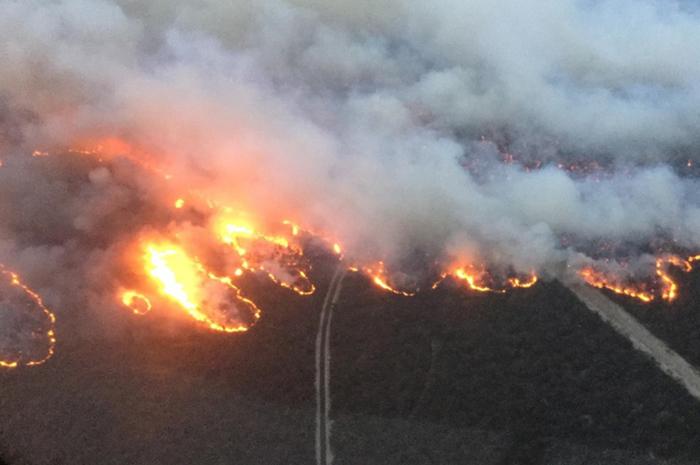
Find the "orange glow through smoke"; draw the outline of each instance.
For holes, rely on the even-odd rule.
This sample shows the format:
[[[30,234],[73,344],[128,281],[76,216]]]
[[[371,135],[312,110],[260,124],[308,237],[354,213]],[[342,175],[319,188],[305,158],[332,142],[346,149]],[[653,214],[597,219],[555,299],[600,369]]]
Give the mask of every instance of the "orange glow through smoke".
[[[299,242],[302,237],[311,237],[322,242],[341,259],[345,251],[340,242],[323,235],[314,233],[289,220],[280,222],[289,230],[268,229],[238,216],[230,208],[222,208],[213,201],[206,199],[215,216],[209,227],[212,236],[235,252],[237,260],[225,274],[237,278],[250,273],[263,275],[276,284],[300,295],[311,295],[316,289],[309,276],[310,265]],[[208,293],[203,289],[215,282],[224,287],[235,296],[233,300],[243,307],[254,309],[255,319],[259,318],[259,311],[253,302],[244,298],[229,277],[218,277],[209,272],[195,259],[189,258],[183,248],[168,245],[161,247],[150,244],[146,261],[149,276],[158,283],[161,293],[178,304],[191,317],[213,329],[226,332],[244,331],[250,324],[232,324],[220,315],[216,316],[204,302]],[[579,276],[589,285],[647,302],[659,299],[671,302],[678,298],[679,288],[668,269],[674,267],[686,272],[692,270],[694,262],[700,261],[700,255],[683,259],[674,255],[666,255],[656,259],[654,283],[635,284],[590,267],[579,270]],[[508,289],[533,287],[539,281],[536,274],[505,277],[501,280],[494,278],[484,266],[461,263],[443,268],[439,278],[431,288],[436,289],[442,281],[449,277],[473,291],[485,293],[505,293]],[[141,148],[124,140],[113,137],[82,141],[71,151],[100,157],[123,156],[137,163],[140,167],[161,175],[168,180],[172,177],[153,164],[155,160]],[[383,261],[368,261],[349,268],[367,275],[375,286],[387,292],[407,297],[415,295],[418,289],[405,289],[395,283]],[[134,290],[121,292],[121,302],[136,314],[143,314],[151,310],[151,299]],[[185,199],[180,197],[170,204],[179,210],[185,208]],[[45,157],[49,152],[37,151],[32,156]],[[188,208],[180,214],[186,216]]]

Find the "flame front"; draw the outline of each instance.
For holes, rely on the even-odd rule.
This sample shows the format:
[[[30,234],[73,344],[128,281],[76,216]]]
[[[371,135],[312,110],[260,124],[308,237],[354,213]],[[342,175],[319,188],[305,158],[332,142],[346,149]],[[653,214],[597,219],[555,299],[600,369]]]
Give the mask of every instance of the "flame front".
[[[485,283],[494,280],[485,268],[479,268],[475,266],[461,266],[453,269],[449,274],[454,279],[459,282],[466,283],[469,289],[477,292],[494,293],[506,293],[508,288],[529,288],[535,285],[538,281],[538,276],[532,271],[527,278],[516,276],[512,276],[508,278],[498,287],[493,287]]]
[[[507,281],[510,287],[515,288],[530,288],[534,286],[538,281],[538,277],[535,273],[531,273],[531,275],[526,279],[521,279],[516,277],[507,279]]]
[[[465,284],[470,290],[485,293],[505,293],[510,288],[530,288],[538,282],[538,276],[533,272],[527,277],[516,276],[507,278],[499,288],[486,283],[495,281],[485,267],[479,267],[472,265],[453,265],[446,271],[441,272],[429,288],[436,290],[445,279],[450,278],[461,284]],[[402,289],[392,282],[391,276],[383,260],[368,266],[351,266],[350,271],[361,272],[369,277],[372,282],[379,288],[392,293],[408,297],[414,296],[421,289]]]
[[[381,289],[395,294],[407,297],[411,297],[415,295],[415,291],[402,290],[394,285],[390,284],[389,274],[383,261],[379,261],[372,265],[362,267],[350,266],[350,271],[358,272],[360,271],[369,277],[374,284]]]
[[[586,267],[579,271],[581,278],[589,285],[601,289],[606,289],[618,294],[623,295],[637,299],[647,303],[654,300],[654,295],[650,292],[645,290],[639,286],[635,286],[621,283],[613,277],[609,276],[590,267]]]
[[[230,218],[226,214],[214,221],[214,229],[221,242],[232,247],[239,257],[239,266],[232,272],[239,277],[245,271],[265,274],[272,282],[303,296],[314,294],[316,288],[308,276],[309,265],[304,258],[302,248],[292,240],[301,233],[299,226],[288,221],[281,223],[290,227],[292,238],[281,234],[267,234],[258,230],[251,225]]]
[[[656,273],[662,283],[662,290],[661,295],[664,300],[673,301],[678,297],[678,285],[673,280],[668,273],[667,268],[671,265],[679,268],[686,273],[692,271],[693,267],[690,261],[690,258],[686,260],[674,255],[670,255],[664,257],[658,258],[656,262]]]
[[[591,267],[585,267],[579,271],[579,276],[588,284],[594,287],[608,290],[618,294],[634,298],[646,303],[651,302],[659,298],[669,302],[676,300],[679,294],[678,284],[674,280],[669,273],[669,267],[675,267],[686,273],[693,271],[693,263],[700,260],[700,256],[692,256],[684,259],[676,255],[665,255],[657,258],[655,262],[655,283],[647,284],[626,283],[621,279],[597,270]]]
[[[232,281],[248,273],[265,276],[274,283],[303,296],[311,295],[316,289],[308,275],[310,267],[297,240],[302,230],[297,225],[286,221],[280,224],[284,230],[271,234],[253,226],[253,222],[240,220],[231,208],[219,208],[215,203],[209,203],[214,213],[208,230],[199,228],[192,237],[186,228],[173,233],[179,245],[170,240],[147,240],[140,247],[144,279],[156,284],[158,293],[175,303],[190,317],[213,330],[230,333],[248,330],[260,317],[261,311],[253,301],[243,296],[242,290]],[[120,302],[135,314],[142,315],[151,311],[153,306],[146,283],[138,290],[131,288],[120,290],[119,295]],[[211,272],[204,263],[189,252],[191,248],[199,250],[206,256],[214,255],[219,262],[217,273]],[[184,206],[184,200],[175,204],[176,210]],[[207,249],[201,249],[200,241],[206,244]]]
[[[470,289],[479,292],[490,292],[503,293],[506,291],[503,289],[495,289],[480,283],[479,280],[479,276],[484,272],[477,272],[464,268],[458,268],[451,273],[453,277],[466,283]]]
[[[220,277],[206,270],[203,265],[196,260],[189,257],[183,249],[173,244],[151,244],[146,245],[145,261],[147,274],[158,284],[160,293],[176,303],[192,318],[213,330],[228,333],[246,331],[260,318],[260,310],[252,301],[242,296],[240,291],[228,277]]]
[[[56,317],[44,304],[40,296],[22,282],[18,274],[5,269],[0,263],[0,276],[3,286],[8,288],[0,292],[0,309],[4,318],[9,313],[19,313],[22,319],[27,318],[31,324],[40,325],[41,329],[31,328],[15,333],[8,344],[3,337],[3,345],[0,349],[0,367],[7,368],[15,368],[21,366],[31,367],[43,364],[54,355],[56,340],[55,327]],[[39,356],[26,353],[35,351],[36,346],[40,347],[36,350],[44,355]],[[27,310],[34,311],[32,315],[26,314]]]
[[[269,222],[258,222],[195,192],[185,191],[171,198],[170,208],[175,208],[182,219],[196,210],[198,200],[204,200],[209,208],[203,215],[209,232],[220,244],[225,245],[235,258],[227,261],[227,268],[218,276],[210,272],[196,259],[190,258],[183,248],[170,245],[160,246],[151,244],[147,250],[147,275],[159,285],[160,293],[177,303],[189,316],[213,329],[227,332],[244,331],[259,317],[260,311],[256,304],[243,296],[230,277],[239,278],[248,273],[263,276],[278,285],[303,296],[313,294],[316,288],[309,276],[311,265],[305,256],[301,241],[309,238],[321,243],[340,259],[344,259],[345,247],[331,235],[315,233],[293,221],[284,220],[271,227]],[[636,283],[590,266],[579,269],[578,274],[587,284],[646,302],[658,299],[671,302],[678,298],[679,288],[668,269],[677,268],[686,272],[691,271],[695,262],[700,260],[700,255],[684,259],[675,255],[663,255],[656,259],[652,281]],[[506,293],[509,289],[530,288],[537,284],[539,279],[534,271],[527,274],[493,274],[484,264],[467,262],[436,265],[435,278],[431,288],[436,289],[447,277],[471,290],[482,293]],[[353,271],[362,272],[379,289],[408,298],[421,290],[404,274],[390,272],[382,260],[368,260],[348,267]],[[118,153],[137,164],[145,170],[159,174],[172,185],[176,184],[170,175],[153,166],[151,157],[143,157],[142,149],[117,139],[107,139],[80,145],[73,152],[99,156]],[[253,315],[252,321],[231,323],[207,301],[212,282],[234,296],[230,299]],[[136,314],[148,313],[152,307],[151,298],[135,289],[121,292],[121,303]],[[45,157],[48,152],[36,151],[34,157]],[[576,165],[561,168],[576,171]]]

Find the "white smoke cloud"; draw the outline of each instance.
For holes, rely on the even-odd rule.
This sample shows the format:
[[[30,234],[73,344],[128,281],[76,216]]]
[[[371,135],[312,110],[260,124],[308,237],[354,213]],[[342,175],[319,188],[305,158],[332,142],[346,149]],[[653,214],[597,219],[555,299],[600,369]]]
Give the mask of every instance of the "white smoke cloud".
[[[128,212],[135,205],[155,205],[166,196],[146,180],[128,182],[104,168],[55,163],[52,171],[37,173],[22,159],[34,150],[70,147],[85,141],[117,136],[142,148],[180,183],[221,202],[256,210],[262,215],[281,219],[287,215],[338,236],[352,256],[400,259],[417,250],[515,268],[555,273],[565,264],[596,253],[595,244],[613,243],[640,261],[656,247],[700,248],[700,196],[697,182],[683,166],[696,160],[700,139],[700,18],[694,6],[679,2],[633,1],[346,1],[63,1],[0,2],[0,159],[18,159],[0,168],[0,231],[2,259],[33,270],[32,260],[85,275],[83,256],[111,259],[130,229],[114,225],[116,217],[135,227],[145,216]],[[557,167],[594,162],[603,167],[575,173]],[[521,163],[502,163],[509,154]]]

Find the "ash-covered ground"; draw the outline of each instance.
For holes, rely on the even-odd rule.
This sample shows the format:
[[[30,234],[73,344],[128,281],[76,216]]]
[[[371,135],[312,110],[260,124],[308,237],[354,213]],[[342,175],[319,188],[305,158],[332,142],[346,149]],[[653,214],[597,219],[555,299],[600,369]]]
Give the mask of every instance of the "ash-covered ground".
[[[347,276],[332,326],[332,444],[336,464],[389,464],[562,465],[691,464],[700,461],[700,405],[557,282],[500,295],[470,293],[447,284],[411,299],[383,293],[358,274]],[[59,320],[57,355],[43,366],[0,373],[0,454],[7,464],[307,464],[315,461],[314,345],[319,311],[334,263],[321,259],[313,273],[320,291],[306,299],[265,283],[248,283],[266,312],[261,322],[245,334],[228,336],[206,331],[186,323],[165,325],[156,313],[141,318],[123,312],[123,329],[103,335],[77,331],[80,321]],[[682,280],[683,296],[677,304],[638,307],[622,301],[659,336],[694,363],[700,362],[697,346],[700,324],[695,302],[700,275],[696,272]]]

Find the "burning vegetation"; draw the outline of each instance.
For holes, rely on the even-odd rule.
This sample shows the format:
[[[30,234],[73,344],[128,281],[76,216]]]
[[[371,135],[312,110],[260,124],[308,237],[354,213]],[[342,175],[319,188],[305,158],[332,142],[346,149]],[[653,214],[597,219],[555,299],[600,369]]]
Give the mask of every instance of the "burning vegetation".
[[[615,275],[599,271],[592,267],[585,267],[578,272],[581,278],[588,284],[594,287],[608,290],[614,293],[630,297],[648,303],[659,299],[670,302],[676,300],[679,295],[678,285],[669,270],[673,269],[688,273],[694,269],[694,262],[699,260],[700,256],[696,255],[685,258],[675,255],[663,255],[655,259],[654,276],[649,279],[635,282],[625,275]]]
[[[700,175],[697,103],[700,99],[698,52],[688,34],[700,36],[696,15],[681,8],[658,9],[653,1],[613,9],[605,2],[537,5],[515,1],[506,8],[488,1],[465,5],[442,1],[368,5],[359,17],[351,4],[329,2],[209,2],[203,11],[181,2],[92,2],[38,1],[0,3],[0,55],[6,58],[0,78],[0,261],[41,287],[51,308],[87,308],[122,307],[142,319],[164,314],[183,317],[213,331],[233,332],[249,330],[266,310],[246,284],[258,279],[297,296],[309,296],[317,290],[311,258],[319,248],[388,293],[406,298],[449,282],[473,292],[498,293],[534,286],[542,279],[571,278],[645,302],[673,302],[679,296],[678,274],[692,270],[700,244]],[[618,12],[630,20],[608,27]],[[6,359],[23,364],[10,346]],[[568,24],[566,30],[541,24]]]
[[[56,320],[55,316],[44,304],[40,296],[21,281],[19,275],[0,266],[0,334],[0,367],[7,368],[14,368],[22,366],[30,367],[44,364],[53,354],[56,341],[55,326]]]
[[[160,222],[139,225],[141,230],[125,234],[122,256],[115,264],[115,302],[139,316],[165,310],[190,319],[200,326],[216,332],[229,333],[247,331],[261,318],[262,309],[241,287],[241,280],[259,277],[302,297],[312,295],[317,288],[310,277],[311,263],[304,251],[312,243],[318,245],[344,263],[350,271],[362,274],[379,289],[399,296],[410,297],[423,290],[437,289],[446,279],[473,292],[498,293],[535,286],[540,278],[535,270],[525,273],[499,271],[483,262],[436,257],[431,276],[422,280],[422,286],[409,274],[388,266],[384,259],[364,261],[345,255],[346,248],[329,232],[317,233],[296,222],[285,219],[271,221],[231,207],[221,205],[197,192],[188,192],[156,206]],[[2,291],[3,313],[14,322],[3,327],[12,333],[0,349],[0,366],[10,368],[42,364],[52,356],[56,342],[54,314],[47,309],[39,295],[21,282],[18,275],[2,268],[0,275],[4,279]],[[680,293],[672,271],[690,272],[700,256],[681,257],[664,253],[656,258],[652,278],[636,280],[632,273],[609,271],[603,261],[581,267],[575,272],[586,284],[646,302],[657,300],[674,301]],[[101,149],[68,150],[68,158],[89,155],[99,169],[112,169],[121,158]],[[125,157],[154,182],[163,183],[166,193],[176,180],[151,164]],[[36,150],[32,155],[38,163],[52,158],[48,152]]]

